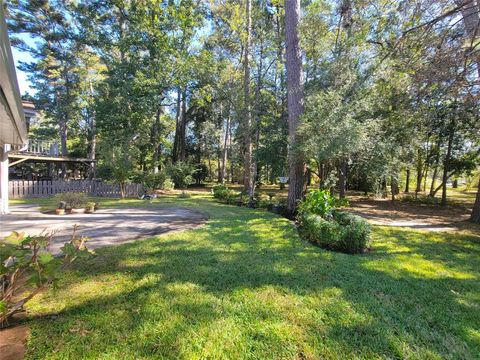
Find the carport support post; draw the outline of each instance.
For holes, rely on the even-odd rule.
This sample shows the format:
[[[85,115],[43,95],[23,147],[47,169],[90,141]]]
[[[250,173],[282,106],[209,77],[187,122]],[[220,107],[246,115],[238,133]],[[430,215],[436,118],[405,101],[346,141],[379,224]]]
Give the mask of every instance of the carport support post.
[[[6,144],[0,146],[0,214],[6,214],[9,212],[8,205],[8,189],[9,167],[8,152],[10,149],[10,145]]]

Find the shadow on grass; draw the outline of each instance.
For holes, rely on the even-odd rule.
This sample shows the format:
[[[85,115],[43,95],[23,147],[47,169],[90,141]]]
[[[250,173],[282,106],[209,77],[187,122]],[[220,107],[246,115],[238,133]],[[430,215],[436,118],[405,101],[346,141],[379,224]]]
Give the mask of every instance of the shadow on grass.
[[[479,328],[479,279],[480,259],[478,237],[440,234],[433,235],[391,228],[375,228],[376,249],[369,254],[353,256],[324,251],[301,241],[292,225],[284,219],[260,212],[220,207],[211,207],[212,219],[201,229],[101,250],[96,258],[82,262],[65,283],[66,290],[46,297],[47,303],[57,296],[65,296],[60,317],[53,319],[46,317],[32,321],[33,336],[29,348],[29,354],[73,358],[75,354],[82,353],[89,357],[148,357],[171,358],[208,357],[233,358],[306,358],[311,357],[334,358],[405,358],[473,358],[480,353]],[[101,282],[103,293],[88,288],[90,295],[69,298],[91,282]]]

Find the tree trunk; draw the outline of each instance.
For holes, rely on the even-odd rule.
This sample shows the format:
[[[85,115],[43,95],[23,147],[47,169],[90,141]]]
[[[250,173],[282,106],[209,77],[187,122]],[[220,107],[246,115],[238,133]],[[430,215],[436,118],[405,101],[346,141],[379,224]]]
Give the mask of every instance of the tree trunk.
[[[96,147],[97,143],[96,120],[96,115],[94,110],[92,110],[90,118],[90,130],[91,134],[90,139],[90,150],[89,159],[91,160],[90,165],[89,174],[89,178],[91,179],[95,178],[96,174]],[[92,83],[90,81],[90,94],[92,97],[94,96]]]
[[[252,171],[252,152],[253,152],[251,128],[252,122],[251,115],[250,92],[250,58],[251,36],[251,0],[246,0],[246,40],[244,50],[244,117],[243,135],[244,137],[244,188],[251,198],[253,197],[254,189]]]
[[[404,192],[407,193],[409,192],[409,188],[410,176],[410,169],[406,169],[406,181],[405,188]]]
[[[341,199],[345,198],[346,182],[346,173],[347,165],[346,161],[342,161],[338,169],[339,177],[339,195],[340,199]]]
[[[447,152],[445,156],[443,173],[442,194],[441,206],[446,206],[447,200],[447,192],[448,170],[449,168],[453,139],[454,134],[453,123],[451,128],[450,131],[447,148]]]
[[[325,167],[323,163],[319,163],[318,165],[319,179],[319,189],[320,189],[324,188],[325,184]]]
[[[416,187],[415,191],[417,195],[420,191],[421,192],[422,187],[423,171],[423,166],[421,154],[421,150],[419,148],[418,150],[418,154],[416,168],[417,179],[416,180]]]
[[[186,160],[186,139],[187,111],[187,90],[185,89],[182,93],[182,100],[181,107],[182,105],[181,118],[179,136],[179,160],[183,162],[184,161]]]
[[[258,172],[259,174],[258,155],[258,150],[260,134],[260,112],[259,107],[260,99],[260,95],[262,87],[263,57],[263,43],[260,39],[260,48],[259,55],[260,59],[257,71],[258,73],[256,87],[255,91],[254,110],[255,127],[254,148],[256,149],[255,154],[253,161],[253,167],[252,171],[253,183],[254,188],[259,179]]]
[[[180,130],[181,112],[182,109],[181,104],[182,94],[180,88],[177,89],[176,111],[176,121],[175,134],[173,147],[172,154],[172,160],[175,164],[178,160],[179,156],[178,157],[179,151],[179,134]]]
[[[438,169],[440,158],[440,139],[437,144],[436,151],[437,151],[435,157],[434,170],[432,176],[432,180],[429,194],[432,198],[435,194],[435,184],[438,173]]]
[[[230,130],[230,109],[227,109],[226,125],[223,150],[222,159],[221,175],[220,182],[224,184],[227,173],[228,150],[228,141]]]
[[[233,183],[234,179],[234,161],[232,161],[232,154],[233,150],[232,141],[232,128],[231,123],[229,128],[228,143],[229,143],[228,150],[228,155],[227,155],[231,160],[230,162],[229,181]]]
[[[399,189],[397,175],[392,175],[391,178],[391,191],[392,201],[396,200],[395,199],[395,196],[398,195],[399,191]]]
[[[435,189],[435,185],[436,179],[438,172],[438,164],[436,164],[434,168],[434,170],[432,176],[431,184],[429,194],[429,196],[434,197],[435,193],[434,194]]]
[[[288,114],[289,142],[289,178],[288,201],[287,209],[290,214],[294,213],[296,209],[298,201],[302,198],[304,186],[305,168],[305,163],[303,157],[297,150],[297,145],[300,141],[297,134],[300,118],[304,110],[304,100],[303,79],[300,47],[298,29],[300,13],[300,0],[285,0],[285,25],[286,47],[287,96]]]
[[[479,181],[478,188],[476,198],[472,211],[471,215],[470,220],[475,223],[479,223],[480,225],[480,179]]]
[[[61,144],[61,151],[62,157],[66,157],[68,156],[67,143],[67,119],[62,119],[62,120],[59,124],[59,132]],[[66,163],[62,162],[61,165],[61,177],[62,179],[66,179]]]
[[[162,111],[162,106],[163,105],[159,104],[158,105],[154,122],[153,126],[152,137],[152,142],[154,150],[152,161],[153,174],[157,174],[158,172],[159,156],[159,133],[160,119]]]

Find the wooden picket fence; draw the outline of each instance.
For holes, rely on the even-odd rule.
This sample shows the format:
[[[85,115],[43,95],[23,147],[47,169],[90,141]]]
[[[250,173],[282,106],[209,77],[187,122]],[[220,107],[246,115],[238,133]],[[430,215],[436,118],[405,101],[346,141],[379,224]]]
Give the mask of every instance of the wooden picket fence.
[[[48,197],[57,194],[67,192],[81,192],[93,196],[115,198],[121,197],[120,184],[108,184],[101,181],[85,180],[41,180],[37,181],[9,180],[9,198],[29,198]],[[139,184],[125,184],[125,197],[138,197],[142,192],[142,186]]]

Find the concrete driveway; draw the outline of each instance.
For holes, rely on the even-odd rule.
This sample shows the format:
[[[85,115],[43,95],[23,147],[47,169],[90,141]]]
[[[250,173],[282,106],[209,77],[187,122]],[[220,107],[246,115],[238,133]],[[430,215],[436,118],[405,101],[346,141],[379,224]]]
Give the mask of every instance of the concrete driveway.
[[[167,232],[194,228],[204,223],[207,219],[203,214],[183,208],[139,208],[101,209],[92,214],[81,214],[59,215],[41,213],[38,206],[32,205],[16,205],[10,207],[11,213],[7,215],[0,215],[0,237],[2,238],[8,235],[13,231],[25,232],[31,235],[40,234],[44,229],[57,231],[49,249],[56,254],[60,253],[60,248],[65,242],[69,241],[74,224],[78,225],[77,235],[90,237],[87,246],[91,249],[130,242],[153,235]]]

